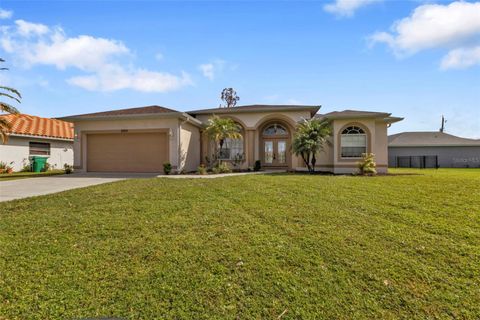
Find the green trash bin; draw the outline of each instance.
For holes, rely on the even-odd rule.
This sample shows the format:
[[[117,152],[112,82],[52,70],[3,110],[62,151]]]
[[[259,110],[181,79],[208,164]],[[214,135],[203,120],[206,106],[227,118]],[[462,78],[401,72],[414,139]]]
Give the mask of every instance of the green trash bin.
[[[32,158],[33,168],[33,172],[42,172],[44,169],[48,158],[44,157],[39,157],[35,156],[33,157]]]

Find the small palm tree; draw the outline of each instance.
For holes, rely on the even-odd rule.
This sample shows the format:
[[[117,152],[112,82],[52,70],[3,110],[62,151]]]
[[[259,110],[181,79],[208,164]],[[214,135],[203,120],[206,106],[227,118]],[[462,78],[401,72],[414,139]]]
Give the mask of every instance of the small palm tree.
[[[298,126],[292,144],[292,150],[295,155],[301,156],[310,173],[315,172],[316,156],[317,153],[323,150],[325,144],[332,131],[330,120],[314,118],[312,119],[302,121]]]
[[[243,139],[241,132],[241,127],[233,120],[229,118],[221,118],[213,114],[213,117],[209,119],[206,127],[203,133],[215,142],[216,157],[221,154],[226,139]],[[217,150],[217,146],[220,148]]]
[[[21,96],[20,92],[13,88],[4,86],[0,86],[0,97],[5,97],[14,100],[19,103],[20,103]],[[2,143],[5,143],[8,139],[8,132],[11,128],[10,123],[4,118],[0,118],[0,138],[2,139]],[[0,113],[18,114],[20,112],[16,108],[6,102],[0,101]],[[8,68],[0,67],[0,71],[8,70]],[[6,61],[0,57],[0,64]]]

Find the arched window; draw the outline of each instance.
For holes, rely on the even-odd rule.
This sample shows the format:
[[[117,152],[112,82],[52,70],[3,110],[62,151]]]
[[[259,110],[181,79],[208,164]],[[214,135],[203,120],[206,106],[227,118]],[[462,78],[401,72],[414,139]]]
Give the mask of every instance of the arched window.
[[[282,135],[287,135],[288,133],[287,129],[281,125],[276,123],[274,123],[265,128],[263,132],[263,135],[267,136]]]
[[[349,126],[342,131],[341,136],[341,158],[358,158],[362,157],[362,154],[367,152],[367,139],[365,131],[361,128],[357,126]]]

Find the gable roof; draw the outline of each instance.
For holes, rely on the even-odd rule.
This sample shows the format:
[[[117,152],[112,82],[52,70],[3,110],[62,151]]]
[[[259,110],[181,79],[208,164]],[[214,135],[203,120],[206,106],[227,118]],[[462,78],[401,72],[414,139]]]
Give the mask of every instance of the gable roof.
[[[391,123],[397,122],[403,120],[403,118],[397,117],[391,117],[391,113],[379,112],[368,111],[352,110],[344,110],[342,111],[335,111],[324,114],[319,114],[315,116],[318,118],[325,118],[333,120],[336,119],[344,119],[367,118],[382,119],[386,122]]]
[[[191,111],[186,112],[192,115],[205,114],[219,114],[234,113],[257,112],[285,111],[309,111],[312,116],[317,113],[321,106],[305,105],[274,105],[257,104],[253,105],[249,105],[237,106],[230,108],[217,108],[203,109]]]
[[[404,132],[388,136],[388,147],[410,147],[433,146],[480,146],[480,139],[472,139],[464,138],[445,133],[439,132]]]
[[[61,139],[73,139],[74,136],[73,131],[73,124],[71,123],[55,119],[45,118],[23,114],[9,114],[5,115],[0,115],[0,117],[6,120],[11,125],[11,129],[9,130],[9,134],[14,135],[36,136],[41,137]]]

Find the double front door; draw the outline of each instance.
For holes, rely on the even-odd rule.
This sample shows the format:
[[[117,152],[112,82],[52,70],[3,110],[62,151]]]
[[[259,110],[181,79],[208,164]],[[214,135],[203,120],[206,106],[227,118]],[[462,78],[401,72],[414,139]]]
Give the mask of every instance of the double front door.
[[[288,165],[288,160],[287,139],[263,139],[263,165],[265,166],[280,167]]]

